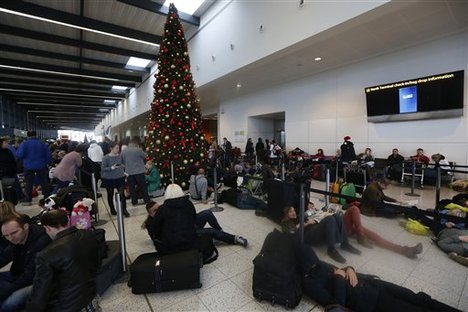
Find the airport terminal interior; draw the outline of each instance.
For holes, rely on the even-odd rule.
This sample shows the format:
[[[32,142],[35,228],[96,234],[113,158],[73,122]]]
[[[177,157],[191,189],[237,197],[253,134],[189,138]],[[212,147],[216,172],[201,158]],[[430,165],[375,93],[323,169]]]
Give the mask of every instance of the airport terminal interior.
[[[307,178],[314,190],[330,191],[323,169],[343,156],[341,145],[352,141],[357,155],[371,149],[372,156],[384,163],[395,148],[407,161],[420,147],[437,167],[442,158],[450,167],[439,188],[432,175],[432,183],[423,183],[410,169],[405,177],[393,179],[384,193],[400,202],[410,202],[423,211],[436,209],[436,199],[450,199],[460,193],[468,193],[468,78],[468,0],[363,1],[269,0],[196,0],[174,1],[178,16],[165,0],[27,0],[0,2],[0,136],[9,138],[11,145],[24,140],[33,129],[41,139],[72,141],[72,131],[92,133],[82,140],[113,141],[123,146],[132,139],[141,143],[166,179],[171,173],[170,162],[177,162],[176,173],[195,166],[199,157],[205,166],[214,158],[223,163],[226,159],[226,138],[238,153],[234,158],[247,159],[246,143],[251,137],[254,147],[259,138],[277,141],[279,153],[272,147],[270,156],[251,155],[252,167],[261,161],[276,167],[276,178],[284,178],[281,166],[296,169],[292,164],[309,161],[321,149],[323,153],[311,166]],[[148,213],[141,198],[136,205],[127,200],[129,217],[123,218],[127,269],[100,297],[100,307],[105,311],[281,311],[285,306],[255,299],[252,288],[254,267],[253,260],[259,253],[268,234],[282,226],[254,209],[240,209],[226,202],[217,205],[213,195],[206,201],[191,199],[197,212],[210,208],[224,231],[247,238],[247,246],[214,241],[220,256],[200,269],[201,288],[135,295],[128,284],[129,268],[138,256],[156,250],[143,225]],[[416,292],[423,292],[456,309],[468,312],[468,269],[439,248],[431,235],[416,235],[405,229],[406,220],[402,215],[393,219],[362,215],[362,224],[392,242],[405,246],[422,245],[422,250],[413,259],[379,247],[365,248],[352,236],[349,242],[361,251],[361,255],[339,250],[347,261],[344,265],[331,259],[325,246],[313,247],[319,258],[338,267],[351,266],[358,272],[373,275]],[[105,229],[107,241],[119,240],[118,221],[108,204],[106,189],[97,183],[99,219],[95,227]],[[330,202],[323,194],[311,191],[309,197],[316,208],[331,207],[343,214],[342,205]],[[39,214],[40,192],[31,202],[19,202],[16,211],[32,216]],[[304,294],[295,311],[326,311],[324,307]],[[381,165],[378,177],[372,170],[366,182],[377,181],[384,172]],[[252,198],[268,201],[266,192],[251,192]],[[453,181],[466,182],[465,188],[454,190]],[[228,190],[231,186],[221,183],[217,193]],[[159,196],[152,199],[162,205],[166,197]],[[184,7],[184,2],[198,5],[191,9]],[[317,176],[312,175],[313,168],[320,168]],[[183,183],[184,192],[188,192],[188,183]]]
[[[241,235],[248,239],[248,247],[228,245],[220,242],[216,243],[220,257],[214,262],[203,266],[200,274],[202,287],[198,289],[141,295],[134,295],[125,281],[111,286],[102,297],[101,305],[104,311],[284,311],[285,307],[267,302],[259,302],[253,297],[252,290],[253,260],[259,253],[266,235],[280,226],[267,218],[256,216],[254,210],[241,210],[223,202],[224,211],[214,213],[224,231]],[[321,259],[337,266],[351,265],[359,272],[377,275],[386,280],[409,288],[415,292],[424,291],[436,299],[464,311],[468,311],[468,271],[465,266],[454,262],[432,242],[428,236],[420,236],[409,233],[399,223],[403,218],[392,219],[363,217],[363,224],[393,242],[410,246],[422,242],[423,252],[415,259],[409,259],[403,256],[378,247],[371,249],[364,248],[358,245],[355,239],[350,239],[351,243],[362,251],[362,255],[355,255],[345,252],[341,254],[348,260],[344,265],[333,261],[327,256],[325,247],[314,248]],[[128,206],[131,217],[125,219],[126,244],[129,264],[140,254],[154,251],[154,246],[147,233],[141,226],[147,215],[144,204],[134,207]],[[424,208],[434,207],[435,191],[433,187],[414,190],[420,197],[412,197],[404,195],[410,191],[409,186],[392,185],[385,191],[387,195],[399,200],[418,200],[418,207]],[[106,203],[105,194],[99,200],[100,217],[108,222],[102,226],[106,231],[106,240],[118,240],[116,217],[111,215]],[[320,305],[304,296],[294,311],[324,311]],[[317,207],[324,207],[324,197],[311,192],[311,199]],[[33,207],[18,207],[18,211],[33,215],[37,214],[39,209],[37,205]],[[205,204],[194,201],[197,212],[214,207],[212,202]],[[457,193],[444,187],[441,191],[441,198],[449,198]],[[311,188],[324,189],[325,183],[313,180]],[[160,197],[155,200],[161,204],[164,199]]]

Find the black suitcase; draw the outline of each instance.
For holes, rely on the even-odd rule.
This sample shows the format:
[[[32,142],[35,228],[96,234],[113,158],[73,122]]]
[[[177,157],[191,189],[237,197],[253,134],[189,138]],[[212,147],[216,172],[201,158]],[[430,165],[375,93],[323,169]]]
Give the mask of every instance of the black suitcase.
[[[107,253],[107,257],[103,259],[101,266],[97,273],[96,280],[96,289],[98,294],[101,295],[122,275],[122,257],[121,257],[119,241],[115,240],[116,241],[107,241],[107,247],[108,245]]]
[[[267,235],[260,253],[253,261],[254,265],[253,280],[253,295],[258,301],[267,300],[273,304],[278,303],[292,309],[298,305],[302,297],[302,293],[301,280],[298,272],[294,247],[295,235],[282,233],[276,230]]]
[[[0,201],[8,201],[12,203],[13,205],[17,205],[18,204],[18,200],[16,191],[14,187],[14,185],[4,184],[2,180],[0,178],[0,197],[1,197]]]
[[[170,291],[175,290],[199,288],[203,285],[200,282],[200,276],[201,258],[198,250],[187,250],[178,253],[160,256],[157,252],[144,254],[137,257],[130,267],[130,284],[133,294],[141,294]]]

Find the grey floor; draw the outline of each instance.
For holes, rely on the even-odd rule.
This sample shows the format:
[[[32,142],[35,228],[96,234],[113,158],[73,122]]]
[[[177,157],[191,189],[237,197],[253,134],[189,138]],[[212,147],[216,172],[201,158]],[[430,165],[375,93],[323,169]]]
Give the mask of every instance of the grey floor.
[[[223,204],[225,211],[215,213],[224,231],[245,236],[249,242],[248,247],[226,245],[221,243],[217,244],[220,254],[218,260],[202,268],[201,275],[202,288],[198,289],[146,295],[133,295],[125,283],[117,284],[110,287],[102,297],[101,305],[104,311],[268,311],[285,310],[280,306],[272,306],[268,303],[256,301],[252,295],[252,279],[253,267],[252,260],[258,253],[267,234],[278,226],[268,219],[255,216],[254,211],[242,210]],[[451,260],[432,243],[429,237],[412,235],[397,224],[401,219],[392,220],[377,218],[370,218],[363,216],[363,224],[391,240],[404,245],[413,245],[421,241],[424,247],[423,252],[416,261],[377,247],[370,249],[360,248],[363,254],[358,256],[342,252],[347,260],[347,265],[352,265],[359,272],[375,274],[389,281],[409,288],[415,291],[424,291],[438,300],[468,312],[468,295],[467,268]],[[144,206],[129,207],[131,218],[125,219],[126,242],[129,261],[133,260],[142,253],[154,251],[153,246],[146,233],[141,227],[146,215]],[[433,186],[415,190],[421,197],[410,197],[405,195],[409,190],[408,186],[390,185],[387,194],[400,200],[419,199],[419,208],[434,208],[435,192]],[[102,190],[104,196],[99,199],[100,219],[109,221],[101,227],[106,230],[107,240],[117,239],[117,221],[108,213],[105,190]],[[313,301],[304,296],[296,311],[324,311]],[[38,212],[37,206],[27,207],[18,206],[18,210],[32,215]],[[317,253],[323,260],[333,263],[326,255],[325,248],[316,248]],[[443,187],[441,198],[450,198],[455,193]],[[312,193],[311,198],[319,206],[323,206],[322,197]],[[197,212],[212,206],[195,203]],[[314,181],[312,187],[324,189],[324,183]],[[355,240],[351,238],[351,243],[358,246]],[[162,197],[156,200],[161,203]]]

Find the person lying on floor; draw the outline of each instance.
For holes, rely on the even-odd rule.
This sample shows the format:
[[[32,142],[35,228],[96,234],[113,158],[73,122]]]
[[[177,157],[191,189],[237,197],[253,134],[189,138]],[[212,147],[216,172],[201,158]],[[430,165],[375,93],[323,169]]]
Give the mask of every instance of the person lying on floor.
[[[196,214],[195,222],[196,234],[203,234],[207,235],[213,239],[224,242],[231,245],[239,245],[247,247],[248,243],[247,239],[243,237],[238,235],[234,235],[223,231],[217,220],[215,216],[211,210],[207,209],[200,212]],[[149,235],[152,239],[155,237],[158,230],[155,227],[154,218],[157,212],[160,207],[157,202],[151,201],[146,205],[146,209],[148,214],[147,218],[142,225],[142,228],[147,230]],[[210,228],[205,228],[206,223],[210,225]],[[153,241],[156,247],[158,242]]]
[[[462,230],[454,228],[447,228],[440,231],[435,241],[439,248],[448,253],[450,258],[455,261],[468,267],[468,230]]]
[[[434,299],[424,292],[420,292],[416,293],[407,288],[384,281],[375,276],[361,274],[357,273],[355,269],[351,267],[338,268],[330,264],[320,261],[311,247],[300,245],[301,266],[303,281],[303,292],[321,305],[329,309],[335,308],[338,311],[343,311],[347,308],[353,311],[366,312],[376,311],[377,312],[392,312],[396,311],[407,312],[417,312],[421,311],[432,312],[449,312],[458,310]]]
[[[335,247],[336,244],[341,243],[341,249],[358,255],[362,252],[355,248],[349,243],[346,235],[342,216],[338,214],[331,214],[318,216],[314,208],[312,203],[309,203],[308,212],[305,213],[311,216],[304,219],[304,241],[310,245],[319,245],[325,242],[327,246],[327,254],[334,260],[340,263],[345,263],[346,259],[341,255]],[[297,233],[299,226],[297,215],[294,207],[285,207],[283,211],[283,219],[281,222],[282,231],[285,233]]]
[[[359,202],[351,202],[345,211],[343,218],[345,230],[348,237],[353,234],[356,234],[358,243],[359,244],[367,248],[373,248],[373,244],[386,249],[403,255],[412,259],[416,259],[418,254],[422,253],[423,247],[421,243],[419,243],[412,247],[399,245],[391,242],[382,237],[375,232],[370,230],[362,225],[361,218],[361,214],[359,208],[358,209]]]

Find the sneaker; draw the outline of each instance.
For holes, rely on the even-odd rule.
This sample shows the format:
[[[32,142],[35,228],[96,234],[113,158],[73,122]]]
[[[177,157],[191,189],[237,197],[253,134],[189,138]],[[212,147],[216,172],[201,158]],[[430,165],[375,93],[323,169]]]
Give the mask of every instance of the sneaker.
[[[248,243],[247,239],[241,236],[238,236],[236,235],[234,240],[235,244],[242,245],[243,247],[247,247]]]
[[[334,248],[327,250],[327,254],[335,261],[341,263],[345,263],[346,261],[346,259]]]
[[[418,254],[422,252],[423,247],[421,243],[418,243],[417,245],[413,247],[403,246],[402,253],[402,254],[411,259],[416,259]]]
[[[341,249],[357,255],[360,255],[361,253],[362,252],[351,245],[352,244],[346,243],[342,243],[341,245]]]

